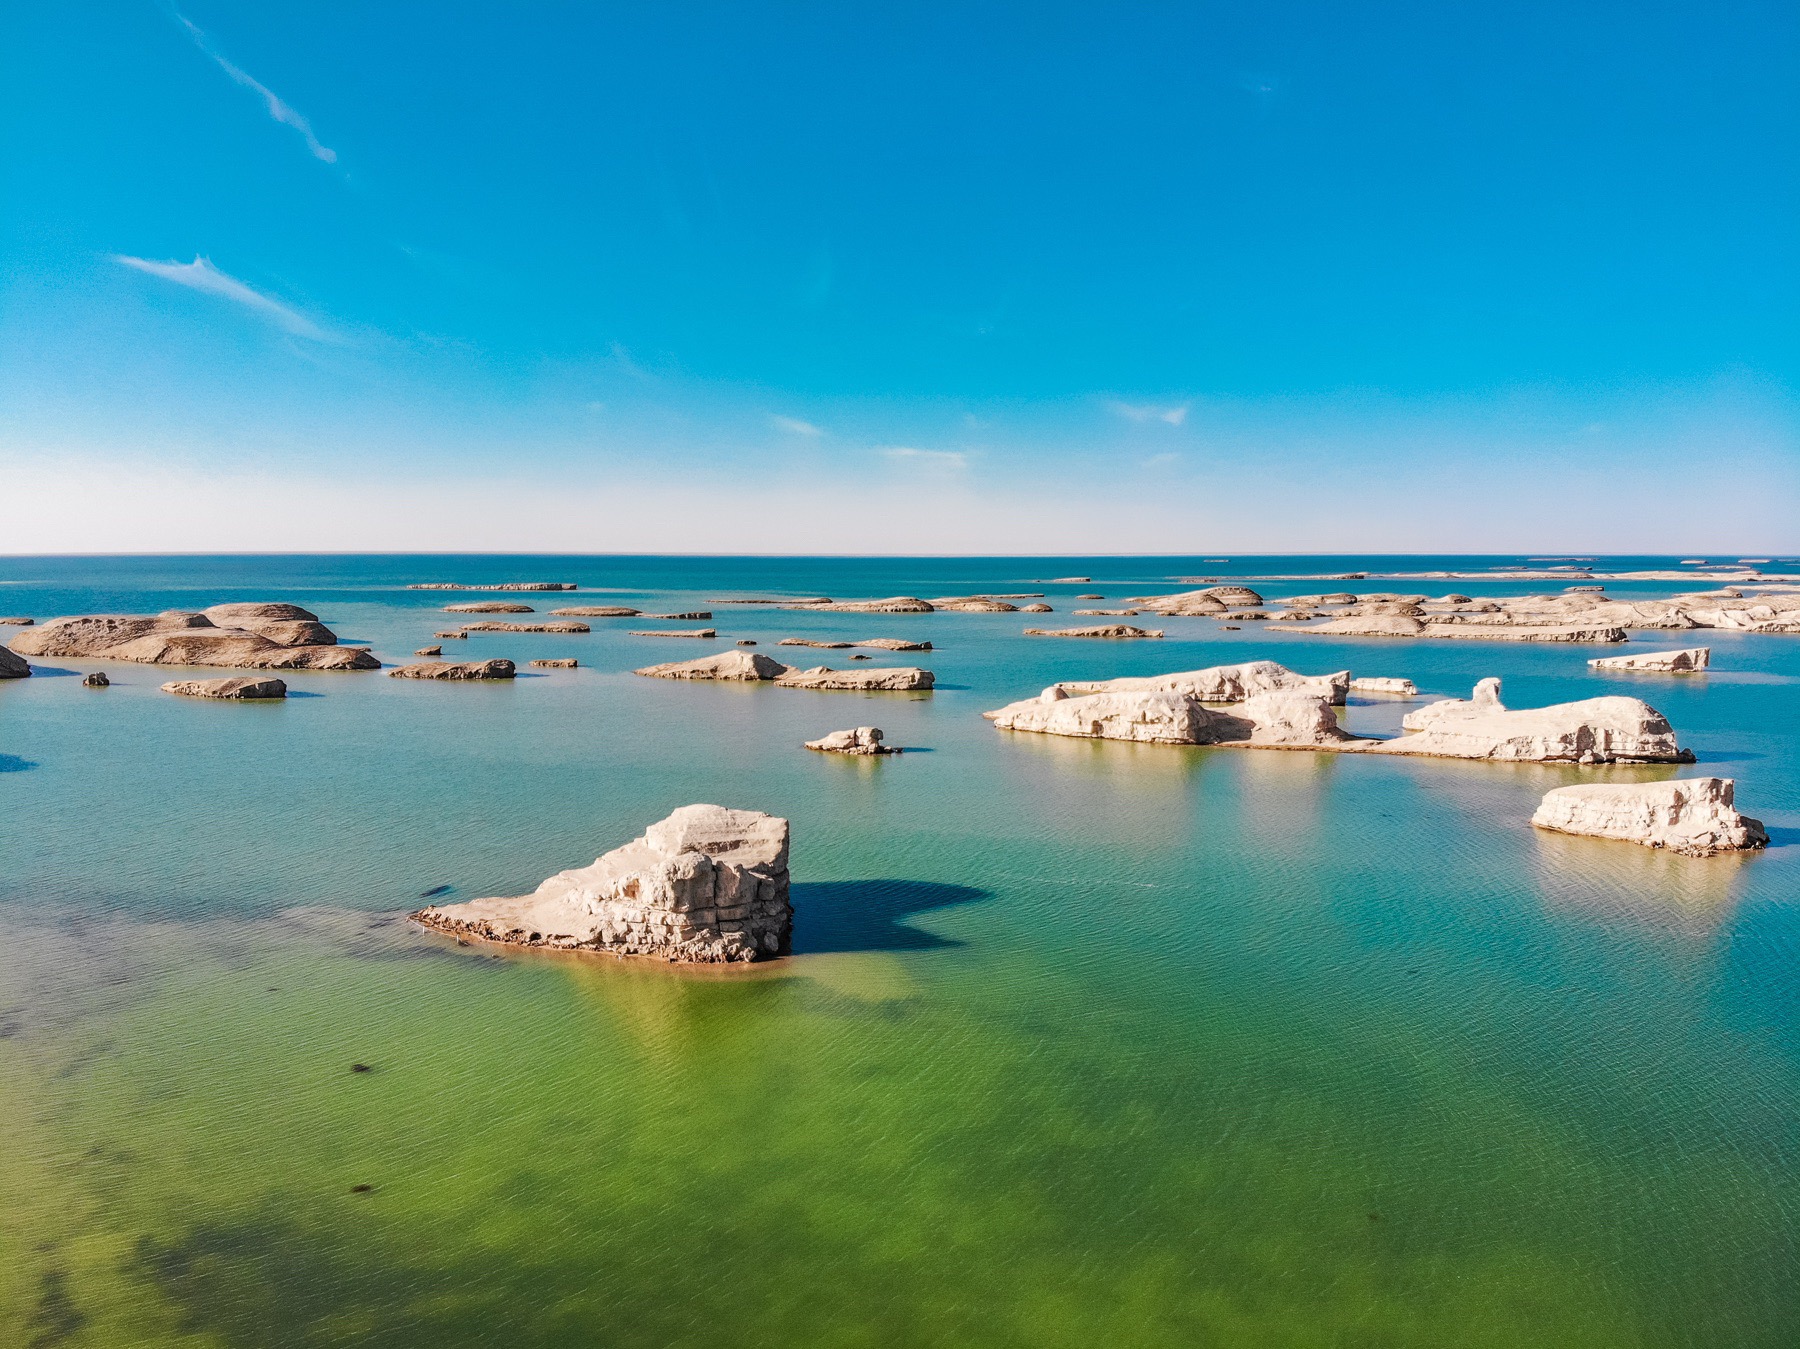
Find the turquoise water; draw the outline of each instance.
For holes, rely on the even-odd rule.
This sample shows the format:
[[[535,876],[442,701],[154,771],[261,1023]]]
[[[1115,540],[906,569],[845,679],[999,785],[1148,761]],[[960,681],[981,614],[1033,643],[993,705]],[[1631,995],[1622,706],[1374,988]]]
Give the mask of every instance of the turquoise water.
[[[0,1227],[0,1343],[34,1345],[773,1345],[1790,1346],[1800,1341],[1800,892],[1800,638],[1706,633],[1715,671],[1690,679],[1594,676],[1584,647],[1311,639],[1174,618],[1165,641],[1111,645],[1023,638],[1019,615],[818,615],[709,605],[726,595],[929,595],[1044,590],[1062,619],[1079,591],[1116,597],[1181,589],[1170,577],[1494,566],[1509,559],[1010,559],[200,558],[0,560],[0,611],[48,616],[274,598],[299,602],[391,661],[426,643],[461,595],[403,590],[408,581],[574,580],[582,592],[522,602],[714,609],[720,644],[637,638],[607,619],[589,636],[475,634],[454,655],[578,656],[583,666],[494,686],[433,686],[368,674],[292,674],[285,705],[206,705],[159,694],[167,669],[106,664],[113,688],[83,689],[88,662],[46,660],[38,677],[0,685]],[[997,733],[978,714],[1057,680],[1255,660],[1405,677],[1447,695],[1497,673],[1513,706],[1628,691],[1664,710],[1700,759],[1692,768],[1578,770],[1077,742]],[[795,959],[737,975],[448,947],[400,921],[437,885],[458,898],[517,892],[624,841],[676,805],[703,800],[770,810],[794,821]],[[1726,774],[1775,838],[1767,855],[1699,861],[1531,831],[1529,813],[1554,784]],[[855,695],[639,680],[632,667],[780,637],[925,637],[939,680],[932,694]],[[799,741],[861,722],[916,752],[878,762],[806,754]],[[1516,595],[1528,584],[1370,579],[1349,588]],[[1392,733],[1406,704],[1374,699],[1347,709],[1353,728]],[[1671,594],[1675,585],[1611,583],[1611,593]],[[1267,581],[1270,597],[1338,585]]]

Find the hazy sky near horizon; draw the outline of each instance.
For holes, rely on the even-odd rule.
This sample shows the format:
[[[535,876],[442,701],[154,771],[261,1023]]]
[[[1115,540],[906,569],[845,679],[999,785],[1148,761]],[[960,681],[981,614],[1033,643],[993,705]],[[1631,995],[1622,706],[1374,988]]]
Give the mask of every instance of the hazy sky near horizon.
[[[1787,3],[1517,5],[1345,4],[160,4],[8,5],[0,77],[0,551],[390,549],[717,552],[1791,551],[1800,546],[1800,10]]]

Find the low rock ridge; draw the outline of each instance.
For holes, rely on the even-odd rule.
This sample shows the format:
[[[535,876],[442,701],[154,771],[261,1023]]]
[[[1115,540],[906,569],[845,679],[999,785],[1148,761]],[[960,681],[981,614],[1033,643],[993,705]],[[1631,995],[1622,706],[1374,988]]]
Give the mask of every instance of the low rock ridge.
[[[497,658],[483,661],[469,662],[430,662],[400,666],[388,671],[390,677],[412,679],[453,681],[508,680],[516,677],[515,665],[510,659]]]
[[[1149,690],[1105,692],[1070,697],[1054,685],[1035,698],[982,714],[1002,729],[1076,737],[1187,745],[1222,745],[1279,748],[1346,748],[1371,744],[1342,730],[1327,696],[1302,692],[1279,691],[1260,693],[1222,710],[1207,708],[1197,699],[1178,692]]]
[[[640,610],[622,606],[576,606],[554,609],[549,612],[555,617],[583,618],[581,617],[642,617]]]
[[[791,948],[792,910],[790,899],[788,820],[758,812],[701,804],[682,807],[629,843],[602,855],[591,865],[553,875],[529,895],[423,908],[411,917],[421,925],[453,935],[522,946],[595,950],[655,957],[678,963],[740,963],[786,955]]]
[[[1531,824],[1550,831],[1620,840],[1697,857],[1766,847],[1769,839],[1761,822],[1737,813],[1733,779],[1706,777],[1645,784],[1586,784],[1553,789],[1544,796]]]
[[[1591,659],[1587,663],[1592,669],[1603,670],[1672,673],[1687,673],[1707,670],[1710,664],[1710,647],[1695,648]]]
[[[771,682],[781,687],[826,690],[906,691],[931,689],[936,681],[933,672],[915,667],[879,667],[842,671],[823,666],[802,670],[758,653],[733,650],[691,661],[667,663],[640,668],[634,672],[645,677],[686,680],[745,682]]]
[[[531,623],[492,621],[483,621],[461,625],[464,631],[471,632],[535,633],[546,634],[586,634],[591,632],[590,626],[585,623],[570,621]]]
[[[816,740],[804,742],[805,748],[820,752],[856,756],[876,756],[902,753],[901,749],[884,744],[884,733],[880,728],[864,726],[833,732]]]
[[[1161,675],[1117,678],[1103,681],[1063,681],[1054,686],[1067,694],[1077,696],[1102,692],[1154,691],[1180,693],[1203,702],[1226,703],[1238,702],[1262,692],[1297,691],[1327,696],[1332,703],[1343,704],[1351,683],[1349,670],[1318,676],[1302,675],[1272,661],[1257,661]]]
[[[379,669],[379,661],[365,648],[340,646],[337,637],[306,610],[287,604],[226,604],[198,612],[172,610],[153,616],[94,615],[57,618],[20,634],[11,644],[14,651],[26,655],[115,660],[139,663],[266,669],[360,670]]]
[[[518,592],[543,591],[574,591],[579,588],[575,583],[518,582],[484,585],[440,582],[436,583],[416,583],[406,586],[411,590],[509,591]]]
[[[1048,629],[1026,628],[1023,635],[1033,635],[1074,638],[1126,639],[1163,638],[1164,630],[1154,629],[1145,629],[1130,625],[1115,624],[1052,630]]]
[[[224,700],[277,700],[286,698],[288,690],[284,681],[277,678],[230,677],[216,679],[168,682],[161,685],[162,692],[188,697]]]
[[[1508,710],[1499,700],[1500,680],[1491,678],[1478,682],[1471,700],[1441,700],[1406,715],[1401,723],[1410,734],[1380,744],[1378,752],[1489,760],[1574,763],[1693,762],[1693,752],[1679,747],[1675,733],[1662,714],[1639,699],[1615,696],[1594,698],[1530,709]]]

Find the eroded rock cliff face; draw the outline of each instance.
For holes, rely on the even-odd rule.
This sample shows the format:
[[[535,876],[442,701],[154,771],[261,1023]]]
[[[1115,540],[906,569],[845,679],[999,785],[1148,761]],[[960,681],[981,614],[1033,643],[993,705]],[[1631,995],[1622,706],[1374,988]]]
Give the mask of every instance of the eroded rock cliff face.
[[[1739,814],[1735,808],[1733,779],[1708,777],[1646,784],[1587,784],[1554,789],[1545,795],[1531,823],[1546,830],[1620,840],[1694,856],[1767,847],[1768,836],[1760,821]]]
[[[1710,666],[1710,648],[1702,647],[1686,649],[1591,659],[1587,664],[1592,668],[1604,671],[1684,673],[1703,671]]]
[[[337,636],[298,606],[268,604],[260,605],[223,605],[204,612],[170,611],[151,616],[93,615],[58,618],[20,634],[11,645],[20,654],[178,665],[207,665],[234,668],[340,670],[378,669],[380,663],[367,649],[337,645]],[[221,626],[212,615],[219,618],[256,626]]]
[[[186,681],[171,681],[160,686],[163,692],[188,697],[223,700],[274,700],[285,699],[288,691],[285,682],[278,678],[231,677],[218,679]]]
[[[411,916],[422,925],[450,934],[524,946],[600,950],[687,963],[745,962],[787,954],[791,941],[788,820],[758,812],[703,804],[682,807],[629,843],[600,856],[592,865],[558,873],[528,895],[429,907]]]

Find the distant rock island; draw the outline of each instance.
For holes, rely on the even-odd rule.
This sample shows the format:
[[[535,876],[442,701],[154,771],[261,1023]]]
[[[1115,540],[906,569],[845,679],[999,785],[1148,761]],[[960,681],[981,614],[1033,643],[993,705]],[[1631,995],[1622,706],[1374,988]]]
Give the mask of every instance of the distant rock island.
[[[309,611],[286,603],[229,603],[196,612],[172,610],[153,616],[96,615],[58,618],[22,632],[10,645],[18,654],[162,664],[268,669],[372,670],[381,664],[366,648],[338,646],[338,637]]]
[[[782,687],[827,690],[907,691],[932,689],[935,679],[933,672],[915,667],[879,667],[842,671],[823,666],[800,670],[759,653],[734,650],[690,661],[667,663],[640,668],[634,673],[646,677],[681,680],[748,682],[770,682]]]
[[[451,935],[523,946],[650,956],[680,963],[741,963],[788,954],[791,942],[788,820],[759,812],[699,804],[680,808],[633,841],[600,856],[592,865],[558,873],[528,895],[425,908],[411,915],[419,924]]]

